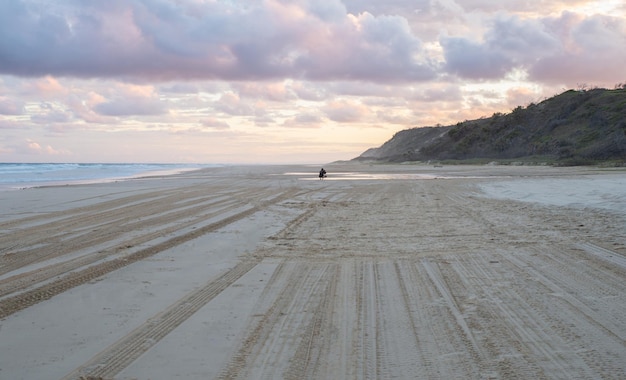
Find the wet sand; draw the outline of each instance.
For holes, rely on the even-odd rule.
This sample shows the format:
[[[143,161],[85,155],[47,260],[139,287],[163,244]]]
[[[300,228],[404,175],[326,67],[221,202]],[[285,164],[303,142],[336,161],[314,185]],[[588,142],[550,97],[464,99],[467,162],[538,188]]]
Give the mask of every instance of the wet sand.
[[[626,171],[618,169],[483,166],[441,167],[410,165],[328,165],[328,179],[317,180],[318,166],[228,167],[104,184],[50,187],[0,192],[0,379],[238,379],[259,378],[310,379],[452,379],[546,378],[551,379],[618,379],[626,377],[626,225],[623,183]]]

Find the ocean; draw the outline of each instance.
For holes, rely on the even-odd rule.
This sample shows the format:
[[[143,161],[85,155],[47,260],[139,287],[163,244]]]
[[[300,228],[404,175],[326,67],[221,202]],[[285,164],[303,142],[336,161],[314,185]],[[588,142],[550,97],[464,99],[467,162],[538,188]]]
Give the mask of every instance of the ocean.
[[[152,174],[169,174],[208,167],[214,167],[219,165],[183,164],[152,164],[148,163],[134,164],[84,163],[0,163],[0,190],[18,189],[41,186],[102,182],[126,179]]]

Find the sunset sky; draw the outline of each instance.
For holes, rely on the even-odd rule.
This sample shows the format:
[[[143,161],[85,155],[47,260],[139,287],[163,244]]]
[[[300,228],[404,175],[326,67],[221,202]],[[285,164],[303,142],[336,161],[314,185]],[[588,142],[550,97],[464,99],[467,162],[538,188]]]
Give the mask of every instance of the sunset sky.
[[[400,130],[421,126],[444,125],[489,116],[550,97],[569,89],[598,87],[611,88],[626,81],[626,2],[622,0],[383,0],[247,0],[1,0],[0,5],[0,162],[149,162],[172,163],[321,163],[354,158],[370,147],[379,146]]]

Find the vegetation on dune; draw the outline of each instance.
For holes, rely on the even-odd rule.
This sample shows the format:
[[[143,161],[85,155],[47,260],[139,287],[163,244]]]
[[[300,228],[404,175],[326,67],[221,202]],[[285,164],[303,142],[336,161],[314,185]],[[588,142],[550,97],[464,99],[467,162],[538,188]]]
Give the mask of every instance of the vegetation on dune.
[[[370,149],[354,160],[370,160],[386,162],[423,161],[485,162],[496,161],[504,163],[516,162],[543,163],[558,165],[586,165],[599,163],[621,165],[626,164],[626,84],[620,84],[614,89],[590,89],[570,90],[536,104],[532,103],[526,107],[518,106],[508,114],[494,113],[491,117],[462,122],[449,126],[413,128],[399,132],[379,148]]]

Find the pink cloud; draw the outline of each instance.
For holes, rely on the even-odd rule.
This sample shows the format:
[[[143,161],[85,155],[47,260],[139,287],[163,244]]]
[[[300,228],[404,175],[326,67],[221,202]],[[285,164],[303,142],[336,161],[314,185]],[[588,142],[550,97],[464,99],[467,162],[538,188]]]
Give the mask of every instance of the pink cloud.
[[[563,48],[541,58],[529,69],[530,79],[551,83],[565,83],[572,86],[583,81],[606,85],[622,80],[624,76],[624,62],[626,62],[626,26],[623,19],[600,15],[584,18],[574,17],[566,12],[559,18],[550,21],[552,26],[561,33],[564,43]]]
[[[137,98],[120,98],[98,104],[94,107],[94,111],[101,115],[108,116],[123,116],[140,115],[144,116],[149,115],[162,115],[168,112],[166,105],[161,101],[157,99]]]
[[[325,99],[328,95],[326,89],[319,86],[313,85],[311,83],[295,82],[291,87],[292,91],[296,94],[297,97],[304,100],[315,101],[320,101]]]
[[[201,123],[201,125],[206,128],[218,130],[225,130],[230,129],[230,127],[227,123],[216,118],[210,118],[204,119]]]
[[[343,123],[350,122],[356,122],[362,120],[365,116],[369,114],[369,110],[361,104],[355,102],[343,100],[338,100],[329,103],[324,109],[324,111],[329,119],[334,121]]]
[[[46,99],[49,99],[61,96],[67,95],[69,91],[58,79],[48,75],[37,79],[24,84],[22,91],[28,95],[35,96]]]
[[[0,97],[0,114],[5,115],[20,115],[24,113],[24,103],[3,97]]]
[[[6,129],[4,130],[13,129],[20,129],[24,127],[19,123],[13,120],[5,119],[4,117],[0,116],[0,129]]]
[[[49,145],[42,145],[35,141],[30,139],[26,139],[23,146],[19,148],[23,153],[41,155],[49,155],[53,156],[66,155],[70,155],[71,153],[64,149],[56,149]]]
[[[115,124],[119,122],[116,117],[106,116],[97,113],[93,108],[96,104],[104,103],[105,99],[101,96],[93,92],[89,92],[86,94],[74,94],[67,99],[66,103],[75,118],[80,119],[88,123],[103,124]]]
[[[239,95],[233,92],[227,92],[221,96],[219,100],[214,104],[214,108],[219,111],[223,112],[229,115],[238,116],[250,116],[255,114],[255,110],[253,106],[244,101],[242,101]]]
[[[240,96],[258,99],[267,99],[267,100],[283,102],[296,99],[295,94],[282,82],[269,83],[263,82],[244,82],[240,83],[235,83],[231,86],[237,91]]]
[[[446,61],[445,70],[464,78],[480,80],[502,78],[515,69],[523,69],[531,75],[529,79],[551,83],[566,83],[571,86],[573,81],[579,80],[598,81],[605,84],[620,77],[623,70],[622,62],[626,61],[626,27],[622,18],[597,15],[587,17],[566,12],[557,17],[532,20],[522,19],[516,16],[498,15],[481,41],[475,41],[462,37],[446,37],[441,39]]]
[[[46,109],[43,113],[39,113],[31,115],[31,120],[35,123],[39,124],[62,123],[67,122],[71,120],[71,115],[67,112],[63,110],[53,109]]]
[[[322,80],[342,78],[375,80],[426,80],[434,75],[428,64],[415,59],[420,50],[420,42],[411,32],[405,19],[395,16],[349,15],[339,1],[290,3],[269,0],[242,6],[225,2],[186,3],[163,2],[155,0],[114,2],[105,6],[96,2],[80,2],[58,6],[49,3],[49,12],[41,13],[37,4],[30,1],[7,0],[0,4],[0,35],[13,35],[11,39],[0,39],[0,73],[25,76],[40,76],[44,75],[86,77],[133,77],[165,80],[178,78],[231,79],[266,79],[292,77]]]
[[[294,117],[286,120],[283,124],[284,126],[292,128],[319,128],[323,121],[322,117],[316,114],[312,113],[301,113]]]
[[[92,95],[92,108],[96,113],[106,116],[124,116],[139,115],[143,116],[152,115],[162,115],[168,113],[168,106],[165,101],[161,100],[152,86],[144,86],[119,83],[109,89],[107,89],[104,96],[96,95]]]

